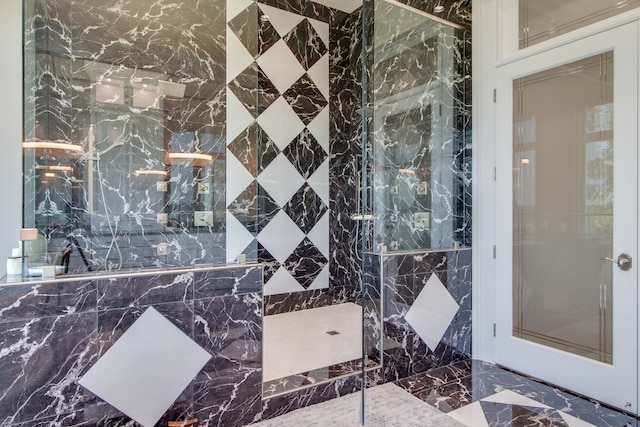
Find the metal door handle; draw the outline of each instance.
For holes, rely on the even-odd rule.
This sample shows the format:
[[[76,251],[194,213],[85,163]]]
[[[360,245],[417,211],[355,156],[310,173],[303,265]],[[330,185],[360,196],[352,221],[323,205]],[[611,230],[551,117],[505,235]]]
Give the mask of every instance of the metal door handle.
[[[609,261],[617,265],[620,269],[624,271],[628,271],[632,266],[632,258],[629,254],[623,253],[616,259],[608,257],[600,258],[603,260]]]

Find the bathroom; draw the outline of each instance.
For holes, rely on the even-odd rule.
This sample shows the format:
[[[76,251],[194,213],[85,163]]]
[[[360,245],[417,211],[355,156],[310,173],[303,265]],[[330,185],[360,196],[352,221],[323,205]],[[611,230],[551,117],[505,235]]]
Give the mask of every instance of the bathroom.
[[[24,28],[21,72],[24,81],[22,123],[20,213],[9,246],[14,270],[0,289],[2,349],[12,349],[2,362],[4,396],[0,398],[1,424],[128,425],[132,418],[144,425],[196,418],[202,423],[230,426],[270,419],[299,408],[362,390],[363,377],[373,386],[467,359],[471,356],[471,1],[346,1],[264,0],[160,1],[27,0],[15,9]],[[179,338],[164,344],[176,351],[197,344],[204,360],[176,370],[190,378],[155,415],[135,411],[150,406],[126,394],[123,403],[101,388],[119,373],[107,359],[127,343],[170,336],[165,322],[177,327]],[[126,377],[150,356],[150,348],[123,348],[131,366]],[[313,329],[320,335],[303,346],[295,342]],[[344,342],[345,355],[335,356],[337,345],[326,337]],[[439,323],[423,315],[422,309],[438,311]],[[308,325],[298,335],[286,329],[297,323]],[[302,353],[315,343],[318,360]],[[139,329],[147,331],[146,339],[132,334]]]

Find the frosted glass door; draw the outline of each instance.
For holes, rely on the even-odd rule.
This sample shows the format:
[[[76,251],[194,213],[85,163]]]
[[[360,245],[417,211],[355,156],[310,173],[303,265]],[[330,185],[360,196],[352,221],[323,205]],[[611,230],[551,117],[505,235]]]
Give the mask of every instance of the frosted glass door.
[[[499,117],[510,120],[509,130],[501,129],[498,143],[500,147],[498,190],[498,223],[511,227],[499,227],[498,249],[499,307],[504,308],[497,324],[498,356],[500,363],[629,410],[636,410],[637,274],[633,264],[637,251],[637,123],[636,25],[632,24],[504,66],[499,70],[498,105]]]

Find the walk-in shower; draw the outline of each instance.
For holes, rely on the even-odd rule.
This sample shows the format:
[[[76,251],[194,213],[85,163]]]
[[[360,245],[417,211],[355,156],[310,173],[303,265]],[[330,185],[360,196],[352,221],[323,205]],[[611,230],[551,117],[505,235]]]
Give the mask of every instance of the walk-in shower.
[[[469,2],[396,1],[188,0],[175,4],[162,1],[24,0],[24,228],[37,230],[37,238],[23,243],[24,280],[38,280],[48,266],[61,266],[56,282],[93,289],[96,330],[85,334],[96,345],[67,383],[77,387],[78,402],[97,408],[97,420],[126,419],[131,414],[80,388],[77,380],[152,307],[212,356],[164,417],[196,417],[241,425],[282,414],[293,409],[386,382],[470,355],[470,317],[467,256],[470,243],[470,111]],[[445,301],[440,330],[433,330],[418,296],[432,289]]]

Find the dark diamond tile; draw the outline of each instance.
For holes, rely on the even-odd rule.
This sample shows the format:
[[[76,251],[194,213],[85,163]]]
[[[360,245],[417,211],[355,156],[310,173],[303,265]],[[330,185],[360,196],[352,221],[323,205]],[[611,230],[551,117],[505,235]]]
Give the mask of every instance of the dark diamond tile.
[[[300,228],[306,234],[308,234],[325,213],[328,210],[326,205],[309,184],[305,184],[300,188],[283,208],[285,212]]]
[[[259,8],[256,3],[252,3],[248,8],[243,11],[231,20],[228,25],[234,33],[247,49],[255,58],[258,53],[258,30]]]
[[[257,70],[257,83],[258,87],[257,102],[257,114],[259,115],[263,112],[276,101],[280,94],[278,90],[260,67],[258,65]]]
[[[247,128],[228,145],[228,148],[231,152],[250,173],[253,177],[257,177],[257,166],[255,144],[257,132],[257,124],[255,123]]]
[[[253,233],[257,233],[257,221],[256,217],[257,207],[257,182],[253,181],[228,207],[229,212],[249,231]]]
[[[328,103],[327,101],[306,73],[282,95],[306,126],[325,108]]]
[[[275,143],[258,125],[258,138],[257,136],[258,146],[257,148],[258,152],[258,172],[260,173],[265,170],[274,159],[280,154],[280,150]]]
[[[305,70],[309,70],[319,59],[327,53],[327,47],[308,20],[304,19],[283,38],[291,50],[304,68]]]
[[[234,78],[228,85],[229,88],[245,107],[248,111],[252,113],[253,117],[257,117],[258,99],[258,65],[254,62]]]
[[[245,227],[249,231],[253,233],[257,233],[265,227],[274,217],[280,209],[278,205],[263,187],[254,180],[228,207],[229,212],[233,214]]]
[[[306,289],[311,285],[328,261],[309,239],[306,237],[296,249],[283,264],[284,268]]]
[[[305,128],[300,135],[291,142],[283,151],[285,155],[305,179],[308,179],[326,159],[328,155],[309,130]]]
[[[276,42],[280,40],[280,36],[269,20],[264,20],[260,19],[259,22],[259,54],[261,55],[272,47]]]
[[[257,256],[257,261],[263,264],[263,273],[264,283],[268,282],[278,269],[281,265],[262,245],[258,243]]]

